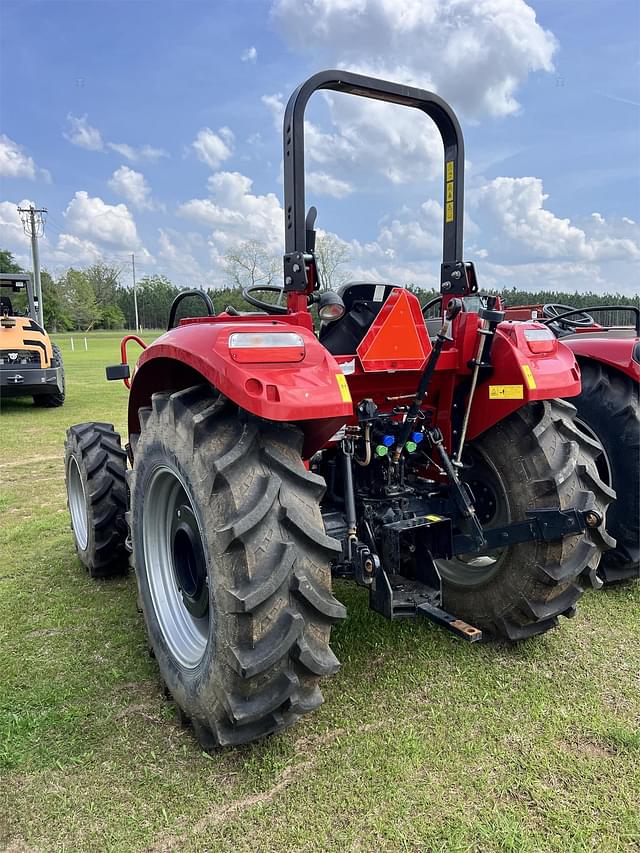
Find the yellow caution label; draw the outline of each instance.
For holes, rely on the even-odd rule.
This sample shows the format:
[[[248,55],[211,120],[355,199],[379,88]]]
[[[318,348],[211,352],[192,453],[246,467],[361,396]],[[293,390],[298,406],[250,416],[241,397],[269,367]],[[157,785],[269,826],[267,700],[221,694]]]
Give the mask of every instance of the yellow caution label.
[[[437,515],[431,514],[423,516],[425,519],[430,521],[435,522],[443,520],[443,518]]]
[[[526,382],[529,389],[532,390],[536,389],[537,385],[530,366],[525,364],[526,365],[522,365],[522,372],[524,376]]]
[[[449,181],[446,185],[446,201],[451,203],[454,199],[454,183]]]
[[[454,161],[446,161],[446,176],[445,178],[446,182],[453,181],[454,179]]]
[[[524,389],[522,384],[516,385],[489,385],[489,399],[524,399]]]
[[[344,402],[352,403],[352,399],[346,378],[342,372],[336,375],[337,383],[339,387],[343,403]]]
[[[448,223],[454,220],[454,202],[446,202],[446,208],[445,221]]]

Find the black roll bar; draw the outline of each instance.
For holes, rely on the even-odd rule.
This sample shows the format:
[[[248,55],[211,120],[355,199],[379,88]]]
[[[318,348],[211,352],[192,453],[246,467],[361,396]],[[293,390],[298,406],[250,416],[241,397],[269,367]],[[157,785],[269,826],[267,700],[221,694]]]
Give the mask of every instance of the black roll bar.
[[[315,91],[325,89],[393,103],[418,109],[432,118],[440,133],[444,147],[444,182],[443,263],[452,266],[462,261],[464,182],[464,145],[462,132],[455,113],[442,98],[425,90],[340,70],[327,70],[315,74],[299,86],[290,97],[285,111],[283,128],[284,152],[285,250],[287,254],[306,252],[305,216],[304,113],[308,100]],[[285,285],[285,290],[297,288]]]

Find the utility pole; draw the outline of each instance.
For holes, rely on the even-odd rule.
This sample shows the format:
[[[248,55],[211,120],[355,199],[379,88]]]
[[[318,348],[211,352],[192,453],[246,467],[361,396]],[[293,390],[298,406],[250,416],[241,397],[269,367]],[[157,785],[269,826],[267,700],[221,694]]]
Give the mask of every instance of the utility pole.
[[[25,234],[31,238],[33,273],[37,305],[37,315],[36,320],[43,328],[43,304],[39,257],[38,239],[44,235],[44,228],[45,216],[48,212],[46,208],[35,208],[32,204],[27,208],[18,208]]]
[[[134,301],[135,323],[135,328],[137,333],[140,329],[139,322],[138,308],[137,297],[136,276],[135,269],[135,256],[133,252],[131,255],[132,269],[133,289]]]

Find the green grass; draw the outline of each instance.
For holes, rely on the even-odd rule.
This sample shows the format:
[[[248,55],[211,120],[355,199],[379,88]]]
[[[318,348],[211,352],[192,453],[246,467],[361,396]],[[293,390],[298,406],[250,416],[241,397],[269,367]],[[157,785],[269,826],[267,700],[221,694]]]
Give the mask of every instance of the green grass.
[[[344,666],[324,688],[325,706],[284,734],[246,748],[204,755],[161,694],[155,662],[149,657],[143,623],[136,610],[134,579],[90,582],[74,553],[64,497],[62,446],[67,425],[86,420],[108,420],[123,429],[128,395],[121,383],[105,383],[103,366],[118,361],[117,337],[101,334],[71,353],[68,336],[59,336],[67,366],[68,400],[61,410],[35,409],[28,400],[4,403],[1,423],[0,608],[0,845],[9,850],[68,851],[409,851],[637,851],[640,832],[640,588],[627,586],[584,596],[577,618],[542,638],[516,647],[466,645],[426,623],[389,623],[369,610],[363,592],[339,583],[336,594],[348,605],[349,619],[335,630],[333,646]]]

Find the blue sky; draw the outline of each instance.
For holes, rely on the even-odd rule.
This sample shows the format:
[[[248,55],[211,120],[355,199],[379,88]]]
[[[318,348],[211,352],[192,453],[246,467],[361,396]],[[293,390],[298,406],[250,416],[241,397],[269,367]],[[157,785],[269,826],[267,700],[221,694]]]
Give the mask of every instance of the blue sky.
[[[640,259],[638,156],[640,106],[638,48],[638,4],[632,0],[305,0],[239,0],[235,2],[72,0],[2,0],[0,168],[0,242],[28,265],[28,250],[14,207],[29,199],[50,209],[42,261],[53,271],[101,260],[122,265],[133,250],[141,273],[163,273],[179,284],[225,285],[224,255],[246,240],[256,240],[277,256],[282,246],[280,109],[296,84],[322,67],[345,67],[436,90],[457,109],[465,132],[467,162],[466,258],[477,262],[480,282],[488,286],[632,291],[637,278],[628,269]],[[315,97],[308,115],[309,201],[319,207],[318,225],[347,243],[352,275],[432,286],[439,277],[441,156],[432,128],[414,112],[336,95]]]

